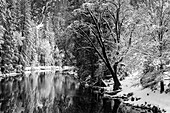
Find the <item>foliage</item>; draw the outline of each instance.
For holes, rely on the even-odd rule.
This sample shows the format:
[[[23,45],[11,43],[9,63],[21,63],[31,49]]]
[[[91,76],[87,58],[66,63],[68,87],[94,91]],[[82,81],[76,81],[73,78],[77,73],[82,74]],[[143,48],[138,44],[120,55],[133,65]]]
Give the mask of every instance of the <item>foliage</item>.
[[[134,51],[134,54],[140,54],[141,56],[140,64],[142,64],[143,68],[143,72],[142,76],[141,81],[143,81],[142,86],[143,84],[149,86],[156,84],[162,80],[163,80],[163,72],[169,70],[168,67],[166,70],[166,66],[169,62],[169,21],[169,13],[170,9],[169,5],[169,1],[165,0],[159,0],[145,1],[131,0],[131,4],[134,8],[135,9],[134,13],[132,17],[133,22],[137,22],[138,24],[134,32],[136,38],[135,39],[135,43],[137,43],[133,46],[132,51]],[[165,89],[163,87],[162,85],[161,90]],[[149,81],[154,81],[155,82],[151,82]]]
[[[119,87],[120,83],[117,80],[117,69],[118,65],[123,59],[126,55],[131,45],[131,43],[132,33],[134,28],[134,24],[125,25],[128,23],[130,15],[131,15],[132,11],[131,6],[130,8],[129,2],[125,1],[117,0],[119,1],[112,1],[114,2],[108,1],[87,1],[83,4],[81,8],[74,10],[73,14],[74,14],[75,18],[78,18],[67,28],[72,30],[72,32],[76,33],[77,36],[85,38],[86,40],[95,51],[96,53],[105,64],[108,69],[111,73],[114,79],[115,83],[116,84],[116,80],[119,85],[117,85]],[[128,28],[128,30],[124,29]]]
[[[169,51],[169,38],[168,40],[169,34],[168,36],[169,32],[169,5],[168,1],[164,0],[155,0],[151,1],[143,2],[138,3],[138,9],[135,15],[136,19],[138,19],[138,20],[140,24],[136,30],[136,31],[138,32],[138,37],[141,38],[140,43],[142,43],[137,45],[140,49],[140,51],[144,53],[143,55],[151,57],[156,60],[160,60],[160,65],[161,65],[166,61]],[[138,30],[140,30],[140,31],[137,31]]]
[[[71,60],[74,61],[75,59],[75,66],[78,67],[79,71],[78,69],[78,74],[80,78],[80,79],[85,80],[90,74],[90,76],[93,80],[95,76],[95,72],[98,66],[98,59],[99,59],[97,55],[95,50],[94,49],[89,43],[86,39],[85,37],[79,35],[73,34],[71,43],[69,42],[68,41],[68,45],[70,49],[73,56]],[[87,31],[88,33],[88,30]]]
[[[0,0],[0,63],[1,61],[0,68],[3,73],[17,71],[17,67],[22,65],[23,69],[27,66],[52,65],[73,65],[77,67],[79,78],[84,81],[91,80],[104,75],[111,74],[114,80],[116,89],[120,86],[119,79],[121,65],[125,65],[125,70],[131,73],[135,71],[142,71],[146,74],[153,71],[162,71],[170,61],[169,57],[170,45],[169,34],[170,36],[169,15],[170,9],[169,1],[165,0],[89,0],[68,0],[70,1],[62,0],[5,0]]]
[[[1,42],[0,51],[1,57],[0,61],[1,63],[0,67],[1,65],[1,70],[3,73],[6,72],[10,71],[14,71],[15,65],[15,63],[19,64],[18,63],[20,59],[20,56],[18,55],[17,46],[19,44],[15,42],[17,42],[16,38],[13,37],[13,33],[16,33],[13,31],[17,28],[13,25],[15,25],[13,16],[12,14],[15,13],[12,10],[11,4],[12,6],[12,1],[7,1],[9,2],[3,1],[2,0],[0,5],[1,11],[1,16],[0,14],[1,22],[0,20],[1,26]],[[20,36],[15,36],[18,37]]]
[[[22,65],[23,67],[28,66],[35,65],[39,65],[40,61],[42,61],[41,56],[45,54],[45,62],[49,65],[54,65],[54,58],[55,50],[57,46],[55,42],[55,34],[53,28],[54,26],[52,21],[53,17],[53,15],[55,12],[53,9],[55,5],[59,2],[54,0],[41,1],[21,0],[1,0],[0,3],[1,12],[0,19],[1,17],[0,26],[0,45],[1,55],[0,59],[1,63],[1,71],[6,72],[10,70],[11,71],[16,71],[13,68],[17,67],[17,65]],[[11,69],[7,69],[7,67],[11,67]],[[43,46],[44,43],[47,46]],[[64,1],[59,1],[61,3]]]

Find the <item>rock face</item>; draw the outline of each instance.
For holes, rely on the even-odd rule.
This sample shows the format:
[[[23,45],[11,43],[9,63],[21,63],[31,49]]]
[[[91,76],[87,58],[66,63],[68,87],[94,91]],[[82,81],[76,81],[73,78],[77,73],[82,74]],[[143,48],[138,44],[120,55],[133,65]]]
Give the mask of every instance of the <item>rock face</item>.
[[[151,72],[147,73],[144,75],[143,76],[140,80],[140,82],[144,88],[146,88],[150,86],[154,86],[156,84],[161,80],[161,75],[160,77],[161,72],[159,71],[153,71],[155,72]]]

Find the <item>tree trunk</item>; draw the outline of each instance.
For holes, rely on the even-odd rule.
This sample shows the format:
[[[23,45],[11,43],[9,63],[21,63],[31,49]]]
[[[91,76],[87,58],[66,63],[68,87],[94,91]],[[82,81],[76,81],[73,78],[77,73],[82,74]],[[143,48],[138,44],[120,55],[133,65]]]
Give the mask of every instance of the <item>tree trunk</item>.
[[[160,93],[163,93],[164,91],[164,84],[163,80],[161,81],[160,82]]]
[[[121,85],[118,79],[117,74],[117,69],[118,63],[115,63],[113,67],[114,71],[114,73],[112,74],[115,74],[111,76],[115,76],[112,78],[114,78],[114,82],[115,82],[114,86],[114,90],[115,90],[119,89]],[[113,70],[112,69],[112,71],[113,71]],[[111,71],[111,73],[112,73],[112,72]]]
[[[118,79],[117,74],[117,64],[116,62],[113,68],[114,68],[114,72],[113,70],[111,66],[112,65],[107,65],[108,68],[112,76],[114,81],[114,85],[113,90],[118,90],[120,88],[121,84]]]
[[[102,53],[103,53],[103,56],[106,61],[106,63],[105,63],[111,74],[113,78],[114,81],[114,87],[113,87],[113,90],[118,90],[120,88],[121,85],[120,83],[117,76],[117,67],[119,62],[117,62],[114,64],[114,67],[112,68],[112,67],[106,54],[105,47],[102,47]],[[113,70],[113,69],[115,69]]]

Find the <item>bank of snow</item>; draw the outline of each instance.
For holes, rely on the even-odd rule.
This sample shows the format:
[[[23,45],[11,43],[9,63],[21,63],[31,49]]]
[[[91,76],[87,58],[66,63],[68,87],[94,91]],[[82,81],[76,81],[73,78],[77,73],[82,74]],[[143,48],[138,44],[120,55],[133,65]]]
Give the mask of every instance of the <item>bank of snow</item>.
[[[27,67],[26,66],[25,71],[38,70],[52,70],[61,71],[72,70],[76,67],[72,66],[66,66],[60,67],[62,66],[38,66],[36,67]]]
[[[70,66],[66,66],[60,67],[62,66],[39,66],[35,67],[25,67],[24,73],[25,71],[26,73],[29,72],[34,71],[49,70],[53,70],[61,72],[64,71],[69,71],[73,72],[75,68],[76,67]],[[0,71],[0,77],[15,76],[22,74],[22,73],[13,72],[9,73],[2,74]]]
[[[130,100],[126,102],[137,105],[141,105],[141,104],[145,105],[145,103],[157,106],[161,108],[161,109],[165,109],[166,111],[166,113],[170,113],[170,94],[168,94],[162,93],[161,95],[159,91],[154,91],[156,92],[150,91],[152,90],[148,88],[144,89],[138,84],[139,85],[134,85],[140,82],[139,81],[139,80],[135,78],[137,76],[132,76],[132,75],[130,76],[125,78],[125,80],[121,81],[122,87],[122,91],[116,95],[121,96],[124,94],[127,94],[133,92],[133,97],[141,98],[140,100],[136,101],[132,101]]]

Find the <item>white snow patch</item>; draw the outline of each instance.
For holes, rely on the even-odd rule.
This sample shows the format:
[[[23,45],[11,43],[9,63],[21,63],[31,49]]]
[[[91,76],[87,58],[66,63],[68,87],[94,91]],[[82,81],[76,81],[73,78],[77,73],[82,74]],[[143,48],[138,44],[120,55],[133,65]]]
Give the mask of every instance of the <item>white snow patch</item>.
[[[137,105],[139,105],[143,104],[144,105],[146,101],[149,104],[154,105],[166,110],[166,113],[170,113],[170,94],[168,94],[162,93],[161,95],[159,91],[154,91],[156,92],[150,91],[152,90],[148,88],[144,89],[143,89],[141,85],[137,84],[139,85],[133,85],[139,83],[139,80],[134,77],[136,76],[129,76],[131,77],[126,77],[125,80],[121,81],[122,87],[122,91],[116,95],[118,96],[122,96],[123,94],[127,94],[133,92],[133,97],[141,98],[140,100],[136,101],[132,101],[130,100],[126,102]]]

